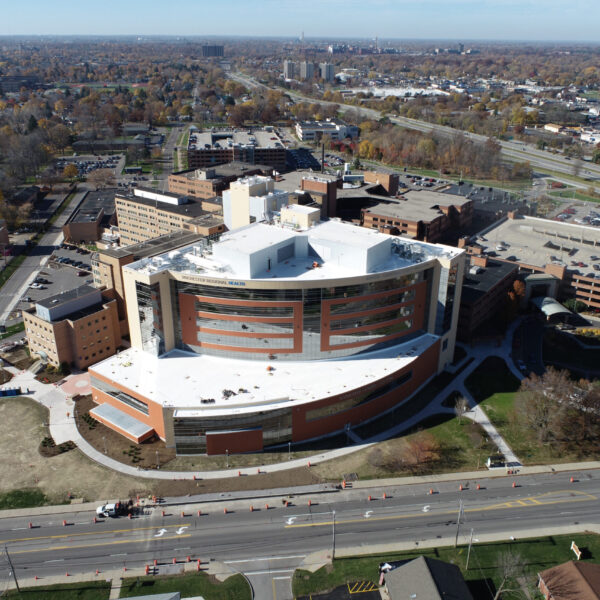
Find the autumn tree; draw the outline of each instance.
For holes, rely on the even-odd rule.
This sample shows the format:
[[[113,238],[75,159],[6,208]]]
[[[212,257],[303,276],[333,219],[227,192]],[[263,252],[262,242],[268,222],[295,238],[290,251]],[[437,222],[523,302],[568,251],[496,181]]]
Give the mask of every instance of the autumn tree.
[[[63,170],[63,177],[66,179],[70,179],[72,180],[78,176],[79,172],[77,166],[73,164],[67,164]]]

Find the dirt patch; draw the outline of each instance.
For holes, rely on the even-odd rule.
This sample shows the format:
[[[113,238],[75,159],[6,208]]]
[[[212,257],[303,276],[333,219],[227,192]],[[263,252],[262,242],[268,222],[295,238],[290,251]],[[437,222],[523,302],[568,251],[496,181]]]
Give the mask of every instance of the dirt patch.
[[[44,457],[38,451],[42,438],[50,436],[46,424],[48,420],[48,411],[30,398],[0,398],[0,421],[3,425],[3,434],[0,438],[0,492],[24,489],[40,489],[48,498],[49,503],[61,503],[67,501],[69,497],[80,497],[91,500],[131,496],[129,492],[134,489],[151,493],[154,480],[141,480],[122,475],[92,462],[77,449],[51,457]]]
[[[76,447],[75,443],[71,441],[65,442],[57,446],[51,436],[45,436],[42,440],[38,449],[41,456],[48,458],[61,454],[70,450],[74,450]]]
[[[27,349],[23,346],[18,346],[5,352],[0,353],[0,357],[8,363],[20,370],[25,370],[36,361],[30,357]]]
[[[159,497],[222,492],[229,492],[243,490],[258,490],[276,488],[286,488],[321,483],[323,480],[313,468],[303,467],[296,469],[268,474],[264,473],[259,475],[246,476],[215,480],[193,481],[168,481],[160,482],[154,486],[154,493]]]
[[[13,375],[8,371],[4,369],[0,369],[0,385],[8,383],[13,377]]]

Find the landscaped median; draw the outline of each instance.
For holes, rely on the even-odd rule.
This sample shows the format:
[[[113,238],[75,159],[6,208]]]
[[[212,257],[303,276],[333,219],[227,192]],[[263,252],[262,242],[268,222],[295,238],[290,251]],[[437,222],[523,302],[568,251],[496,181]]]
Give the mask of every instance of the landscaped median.
[[[378,566],[381,562],[408,561],[421,555],[457,565],[460,569],[474,598],[492,598],[506,577],[505,588],[531,592],[537,584],[537,573],[551,567],[575,558],[569,547],[574,540],[579,548],[585,550],[581,560],[596,562],[600,552],[600,536],[593,533],[576,534],[522,539],[513,541],[473,543],[467,568],[468,545],[440,547],[337,559],[313,572],[299,569],[295,573],[293,579],[294,597],[305,596],[330,590],[350,582],[367,580],[378,584],[379,576]],[[506,595],[511,598],[532,597],[527,595]]]

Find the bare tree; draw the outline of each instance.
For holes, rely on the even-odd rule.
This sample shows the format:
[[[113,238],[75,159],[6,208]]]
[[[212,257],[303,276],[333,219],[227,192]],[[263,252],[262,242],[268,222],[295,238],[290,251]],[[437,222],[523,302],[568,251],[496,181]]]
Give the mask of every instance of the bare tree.
[[[470,409],[470,404],[467,398],[461,396],[457,398],[454,408],[455,413],[460,423],[465,413],[467,413]]]
[[[517,553],[512,553],[510,550],[499,555],[499,563],[497,568],[501,579],[493,600],[500,600],[504,594],[519,592],[521,591],[521,587],[517,585],[516,587],[509,587],[511,584],[516,583],[516,579],[523,574],[523,564],[522,557]]]

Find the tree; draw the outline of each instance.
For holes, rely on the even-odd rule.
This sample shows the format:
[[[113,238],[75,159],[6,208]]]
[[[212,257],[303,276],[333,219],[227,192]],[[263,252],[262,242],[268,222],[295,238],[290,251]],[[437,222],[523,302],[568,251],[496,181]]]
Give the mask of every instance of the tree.
[[[500,578],[500,584],[497,589],[494,600],[500,600],[504,594],[517,592],[522,589],[515,580],[523,573],[523,558],[517,553],[513,554],[510,550],[499,555],[499,563],[497,568]],[[518,586],[512,589],[507,586],[514,581]]]
[[[87,177],[88,182],[92,183],[98,189],[115,186],[115,177],[113,171],[110,169],[98,169],[91,172]]]
[[[70,179],[72,180],[78,176],[79,172],[77,166],[73,164],[67,164],[63,170],[63,177],[66,179]]]
[[[464,414],[470,410],[470,404],[467,398],[461,396],[457,398],[454,408],[455,413],[460,423]]]

